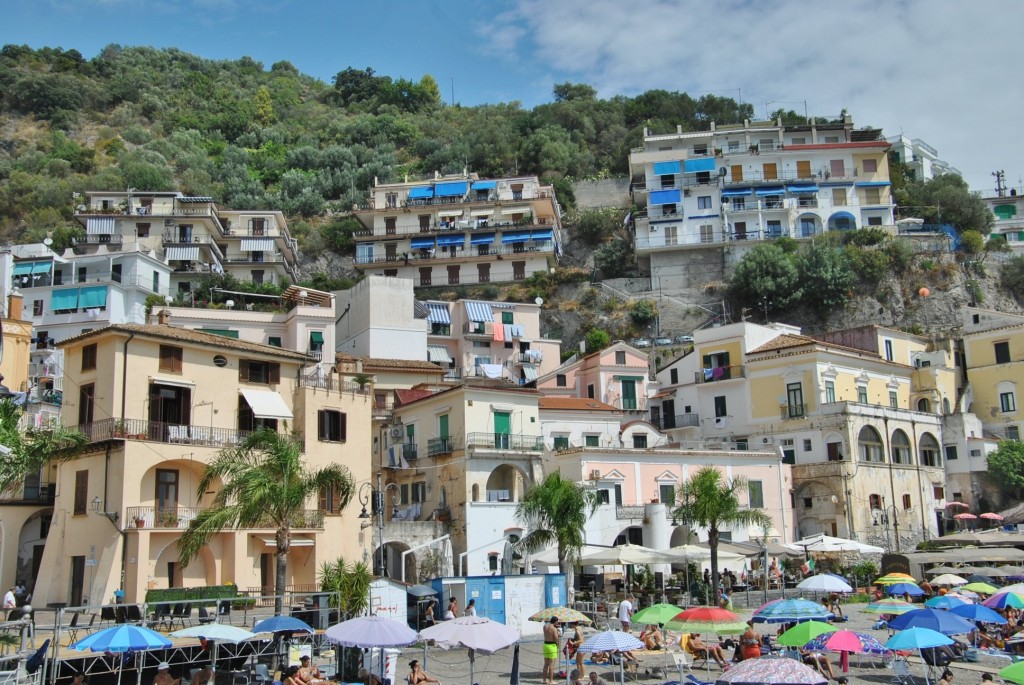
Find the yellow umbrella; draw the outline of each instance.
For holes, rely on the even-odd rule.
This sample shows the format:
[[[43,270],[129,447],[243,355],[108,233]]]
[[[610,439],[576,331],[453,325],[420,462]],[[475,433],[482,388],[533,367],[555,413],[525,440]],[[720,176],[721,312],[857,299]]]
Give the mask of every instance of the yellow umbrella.
[[[965,584],[961,589],[967,590],[978,593],[989,594],[995,594],[1000,590],[991,584],[979,582]]]
[[[880,585],[886,585],[905,582],[917,583],[916,579],[908,574],[900,573],[891,573],[874,580],[875,584]]]

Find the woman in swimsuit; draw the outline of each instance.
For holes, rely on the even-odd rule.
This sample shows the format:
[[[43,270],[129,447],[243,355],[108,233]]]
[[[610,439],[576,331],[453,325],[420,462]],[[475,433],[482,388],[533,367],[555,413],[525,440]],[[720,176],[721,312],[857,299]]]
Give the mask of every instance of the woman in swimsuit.
[[[440,681],[428,675],[421,667],[418,660],[409,661],[410,673],[407,680],[409,685],[420,685],[424,683],[433,683],[440,685]]]

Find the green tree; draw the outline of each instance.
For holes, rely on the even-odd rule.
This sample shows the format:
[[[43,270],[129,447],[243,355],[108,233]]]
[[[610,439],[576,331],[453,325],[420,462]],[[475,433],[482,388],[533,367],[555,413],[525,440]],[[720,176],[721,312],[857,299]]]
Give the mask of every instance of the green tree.
[[[589,245],[597,245],[605,241],[613,235],[615,231],[622,227],[623,215],[621,210],[600,210],[588,209],[573,216],[569,222],[572,232]]]
[[[258,123],[265,126],[273,123],[277,119],[269,89],[265,86],[259,86],[254,97],[255,113],[255,118]]]
[[[347,562],[342,556],[335,561],[326,561],[322,563],[318,574],[322,591],[331,593],[329,605],[339,610],[342,620],[356,616],[369,608],[369,593],[372,574],[365,562]]]
[[[597,93],[596,89],[587,84],[574,84],[570,82],[556,84],[553,88],[553,94],[556,102],[561,102],[577,100],[592,101],[596,99]]]
[[[729,284],[732,295],[742,305],[769,312],[782,311],[799,301],[801,296],[800,277],[793,258],[774,243],[760,243],[747,253],[737,266]]]
[[[606,348],[610,345],[611,341],[610,335],[606,331],[595,328],[587,332],[584,338],[586,345],[586,353],[591,353],[599,351]]]
[[[656,303],[650,300],[638,300],[632,306],[630,312],[630,317],[635,324],[642,327],[652,323],[658,318],[658,309]]]
[[[441,96],[439,87],[435,78],[429,74],[425,74],[420,80],[418,84],[422,102],[424,106],[431,106],[441,104]]]
[[[275,614],[282,614],[292,529],[302,519],[308,501],[323,491],[332,488],[337,492],[342,507],[347,506],[355,488],[350,473],[345,466],[333,464],[312,472],[304,463],[299,439],[265,428],[250,434],[239,446],[221,450],[206,468],[197,487],[197,497],[202,498],[220,481],[224,485],[214,494],[211,506],[198,514],[183,533],[178,543],[182,567],[187,566],[215,535],[227,529],[248,528],[271,528],[275,530],[276,551],[275,596]]]
[[[1020,297],[1024,296],[1024,255],[1015,255],[1006,261],[1002,266],[1000,274],[1000,282],[1003,287],[1012,293]]]
[[[843,251],[826,240],[813,240],[797,258],[797,266],[802,287],[802,302],[808,304],[820,314],[844,307],[848,299],[850,289],[854,281],[854,275],[847,257]]]
[[[1002,488],[1016,499],[1020,499],[1024,492],[1024,443],[1016,440],[1002,440],[995,451],[987,455],[988,470],[994,480],[1000,484]]]
[[[516,509],[516,518],[526,526],[529,531],[515,544],[526,553],[537,553],[555,544],[560,572],[566,575],[567,587],[573,588],[573,571],[578,562],[582,548],[585,544],[584,527],[588,519],[592,516],[600,502],[597,492],[580,484],[564,478],[556,471],[546,477],[543,482],[528,489]]]
[[[47,463],[69,459],[88,443],[87,437],[78,431],[58,425],[45,428],[30,428],[23,430],[18,426],[23,413],[22,409],[10,399],[0,401],[0,444],[11,451],[0,458],[0,492],[21,485],[27,475],[38,472]]]
[[[594,265],[599,270],[604,278],[613,278],[625,275],[632,271],[635,262],[632,242],[622,237],[618,237],[599,246],[593,253]]]
[[[900,216],[923,218],[928,224],[951,224],[960,232],[974,230],[986,236],[994,226],[994,217],[986,204],[977,193],[972,193],[966,181],[956,174],[944,174],[933,179],[906,183],[902,190],[894,194]]]
[[[718,548],[722,529],[737,526],[757,526],[767,530],[772,524],[772,518],[760,510],[740,507],[739,494],[748,488],[747,480],[737,476],[728,481],[719,469],[712,466],[703,466],[687,480],[682,483],[677,496],[678,505],[673,511],[673,516],[687,525],[689,529],[699,527],[707,529],[712,579],[712,587],[717,589],[719,585],[718,558]]]

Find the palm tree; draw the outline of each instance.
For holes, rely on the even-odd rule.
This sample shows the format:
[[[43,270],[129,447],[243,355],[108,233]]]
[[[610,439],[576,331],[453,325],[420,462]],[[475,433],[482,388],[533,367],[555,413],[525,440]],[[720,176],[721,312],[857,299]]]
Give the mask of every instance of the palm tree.
[[[704,466],[682,483],[678,497],[678,505],[673,512],[674,517],[687,524],[689,528],[702,527],[707,529],[713,589],[716,599],[719,581],[718,562],[718,548],[721,529],[738,525],[757,525],[767,530],[772,524],[772,518],[760,510],[740,508],[738,493],[747,488],[747,480],[742,477],[735,477],[727,481],[720,470],[712,466]]]
[[[212,505],[199,513],[191,522],[177,543],[182,565],[187,566],[211,540],[213,536],[226,529],[267,527],[276,528],[275,614],[282,614],[288,556],[292,527],[301,522],[308,499],[328,488],[334,488],[339,496],[342,507],[347,506],[355,488],[349,470],[335,463],[312,472],[303,464],[300,441],[292,437],[264,428],[251,434],[236,447],[222,450],[207,467],[197,487],[197,497],[201,498],[218,480],[224,484],[214,496]]]
[[[55,460],[61,461],[71,458],[88,443],[88,438],[82,433],[56,424],[43,428],[20,429],[19,422],[23,413],[22,409],[9,399],[0,401],[0,445],[7,449],[0,459],[0,493],[23,483],[26,476],[39,472],[44,465]]]
[[[526,525],[528,532],[517,544],[524,552],[535,553],[555,544],[560,572],[566,575],[568,593],[573,587],[573,569],[578,562],[584,543],[584,526],[601,501],[597,492],[578,483],[562,478],[561,473],[555,472],[548,475],[543,482],[528,489],[516,510],[516,518]]]

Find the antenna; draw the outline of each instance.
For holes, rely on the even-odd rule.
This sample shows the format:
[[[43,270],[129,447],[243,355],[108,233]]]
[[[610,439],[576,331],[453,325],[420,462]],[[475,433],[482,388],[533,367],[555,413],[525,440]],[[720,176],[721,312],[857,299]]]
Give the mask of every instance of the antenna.
[[[998,197],[1004,197],[1006,193],[1005,173],[1002,169],[991,173],[991,175],[995,177],[996,181],[996,187],[995,189]]]

